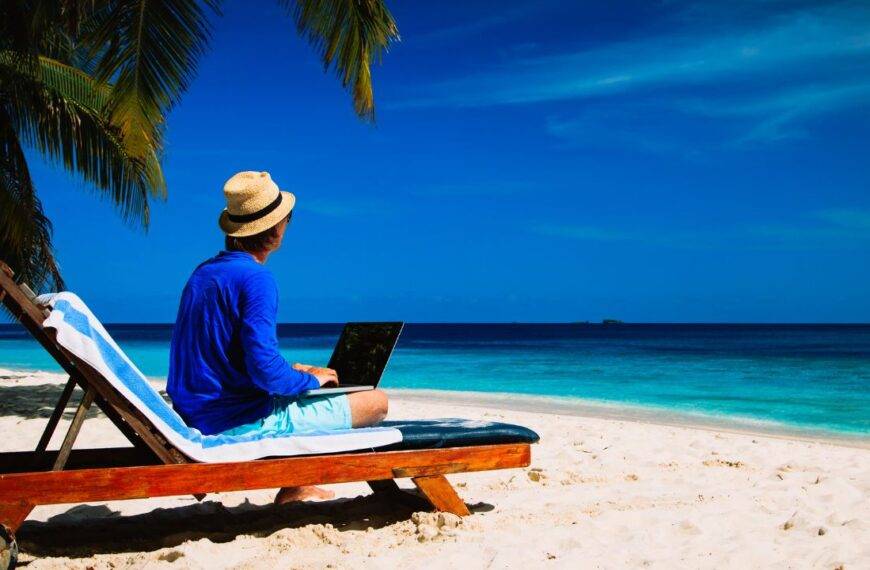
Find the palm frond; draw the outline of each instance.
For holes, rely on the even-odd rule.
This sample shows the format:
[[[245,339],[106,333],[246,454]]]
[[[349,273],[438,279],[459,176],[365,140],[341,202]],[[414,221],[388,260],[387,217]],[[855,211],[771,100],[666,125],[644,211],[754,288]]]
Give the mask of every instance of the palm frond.
[[[22,55],[13,51],[0,51],[0,66],[4,67],[19,75],[25,75],[28,79],[41,81],[47,88],[65,97],[73,100],[97,112],[105,111],[111,95],[111,85],[97,82],[85,72],[77,68],[46,56],[31,57]]]
[[[152,148],[131,152],[121,130],[108,121],[104,110],[110,103],[111,93],[105,85],[96,82],[79,70],[47,58],[39,58],[37,68],[24,64],[12,54],[0,53],[0,86],[5,93],[1,105],[5,106],[11,124],[22,141],[44,153],[50,159],[60,161],[69,170],[76,172],[115,203],[125,218],[147,226],[149,219],[149,198],[165,196],[165,184],[157,154]]]
[[[365,119],[374,120],[374,99],[370,65],[380,60],[382,54],[392,41],[399,39],[398,29],[392,16],[382,0],[280,0],[281,4],[290,10],[296,22],[298,32],[307,38],[316,50],[320,52],[325,70],[333,66],[344,87],[350,89],[357,115]]]
[[[86,21],[87,15],[100,0],[3,0],[0,4],[0,49],[11,49],[19,53],[35,56],[39,54],[66,61],[69,54],[74,50],[75,40],[80,22]]]
[[[212,0],[201,2],[194,0],[114,0],[92,15],[91,29],[81,41],[89,47],[96,61],[94,71],[97,82],[114,82],[109,110],[111,123],[119,127],[128,149],[136,155],[152,150],[161,151],[164,117],[186,89],[196,70],[198,60],[204,52],[210,35],[206,7],[217,12],[217,4]]]
[[[36,193],[27,165],[25,156],[8,114],[0,107],[0,210],[3,214],[3,222],[0,226],[0,257],[16,271],[16,277],[39,290],[47,286],[54,290],[63,289],[63,282],[51,244],[52,226],[45,214]]]

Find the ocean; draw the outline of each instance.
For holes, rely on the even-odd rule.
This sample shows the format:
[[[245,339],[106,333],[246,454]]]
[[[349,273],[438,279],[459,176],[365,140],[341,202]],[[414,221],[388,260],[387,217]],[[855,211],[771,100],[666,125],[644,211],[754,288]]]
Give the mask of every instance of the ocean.
[[[683,418],[822,434],[870,438],[870,325],[525,324],[407,324],[382,382],[382,387],[501,393],[559,398],[560,405],[580,404],[641,411],[676,420]],[[108,325],[109,332],[147,376],[166,378],[171,325]],[[326,363],[342,325],[322,324],[288,324],[279,326],[279,343],[286,358],[291,362]],[[0,325],[0,368],[61,371],[19,325]]]

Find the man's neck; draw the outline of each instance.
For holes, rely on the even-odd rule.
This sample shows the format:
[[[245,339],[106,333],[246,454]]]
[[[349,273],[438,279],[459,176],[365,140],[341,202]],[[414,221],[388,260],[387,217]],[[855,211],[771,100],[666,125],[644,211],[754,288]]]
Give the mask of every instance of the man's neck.
[[[254,258],[257,262],[261,264],[265,264],[267,258],[270,252],[266,251],[262,251],[260,252],[249,252]]]

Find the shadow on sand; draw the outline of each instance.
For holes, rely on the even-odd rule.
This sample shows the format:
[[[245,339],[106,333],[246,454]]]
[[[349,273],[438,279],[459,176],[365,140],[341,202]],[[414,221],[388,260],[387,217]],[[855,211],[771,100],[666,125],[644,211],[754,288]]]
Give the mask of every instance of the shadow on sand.
[[[255,505],[247,502],[235,507],[226,507],[215,500],[172,508],[161,508],[140,515],[123,516],[104,505],[85,505],[77,506],[44,522],[27,521],[16,534],[21,550],[32,556],[84,557],[99,554],[156,550],[176,546],[186,541],[206,538],[214,542],[230,542],[240,535],[266,536],[285,528],[298,528],[312,524],[332,524],[338,531],[378,529],[409,519],[413,512],[431,509],[420,496],[409,493],[412,499],[404,504],[373,494],[349,499],[281,505]],[[474,513],[493,510],[492,504],[480,503],[468,506]]]
[[[64,389],[64,384],[50,383],[27,385],[2,385],[3,380],[20,378],[20,375],[0,375],[0,416],[13,416],[28,419],[37,419],[50,417]],[[63,415],[63,419],[72,419],[76,408],[83,395],[82,390],[77,387],[74,391]],[[95,405],[89,412],[88,417],[99,417],[103,415]],[[158,390],[161,396],[168,401],[168,397],[163,390]]]
[[[0,385],[0,416],[13,416],[29,419],[50,417],[64,389],[64,384],[45,383],[33,385],[16,385],[8,386]],[[70,420],[73,416],[75,409],[83,394],[80,389],[76,388],[71,397],[63,417]],[[17,376],[0,376],[0,381],[17,378]]]

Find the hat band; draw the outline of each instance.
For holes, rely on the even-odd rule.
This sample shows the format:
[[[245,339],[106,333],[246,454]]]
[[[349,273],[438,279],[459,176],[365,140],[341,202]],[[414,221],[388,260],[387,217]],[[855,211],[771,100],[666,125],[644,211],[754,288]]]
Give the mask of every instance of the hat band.
[[[282,201],[282,194],[280,191],[276,199],[264,208],[256,212],[250,214],[240,215],[233,214],[228,212],[228,219],[235,223],[246,223],[255,221],[266,216],[278,208]]]

